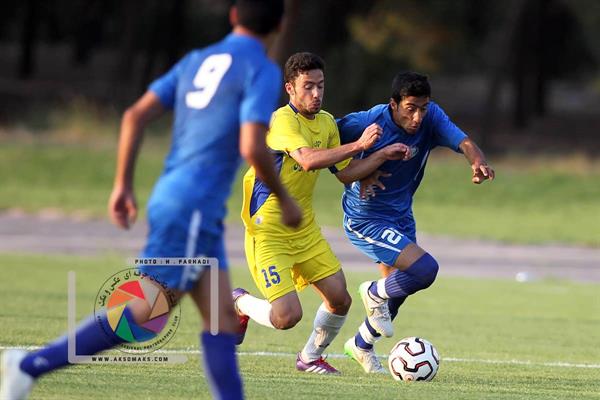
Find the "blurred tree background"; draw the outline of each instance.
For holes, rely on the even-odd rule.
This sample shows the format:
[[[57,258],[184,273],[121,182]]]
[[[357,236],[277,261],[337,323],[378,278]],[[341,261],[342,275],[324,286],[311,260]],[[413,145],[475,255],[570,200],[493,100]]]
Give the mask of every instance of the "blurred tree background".
[[[281,63],[295,51],[313,51],[324,57],[327,63],[326,109],[338,115],[388,101],[390,80],[399,70],[414,70],[428,74],[432,82],[433,96],[466,131],[480,141],[484,148],[500,152],[510,149],[553,151],[564,151],[564,145],[596,157],[600,127],[600,75],[597,70],[600,57],[600,2],[592,0],[507,0],[500,2],[484,2],[476,0],[329,0],[311,1],[287,0],[288,16],[272,56]],[[101,109],[112,109],[117,113],[143,92],[149,82],[163,72],[186,52],[217,40],[229,31],[227,0],[3,0],[0,4],[0,127],[11,127],[36,110],[83,101]]]

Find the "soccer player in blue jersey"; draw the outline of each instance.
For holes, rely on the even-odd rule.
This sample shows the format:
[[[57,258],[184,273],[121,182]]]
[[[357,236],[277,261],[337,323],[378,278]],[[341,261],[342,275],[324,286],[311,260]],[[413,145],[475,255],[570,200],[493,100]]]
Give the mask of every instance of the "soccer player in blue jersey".
[[[426,76],[412,72],[397,74],[392,83],[392,95],[388,104],[377,105],[369,110],[350,114],[337,121],[342,143],[354,142],[366,126],[376,122],[382,127],[383,133],[379,141],[359,156],[365,157],[383,147],[399,141],[411,147],[411,157],[407,160],[387,160],[369,179],[346,186],[343,196],[344,228],[347,236],[354,245],[380,265],[383,278],[377,281],[368,281],[360,285],[359,292],[368,315],[359,328],[357,333],[344,344],[345,353],[359,363],[367,373],[385,373],[372,347],[381,336],[391,337],[393,333],[392,320],[396,317],[399,308],[408,296],[431,285],[435,280],[438,270],[438,263],[427,251],[417,245],[414,219],[412,211],[412,200],[424,174],[425,166],[431,150],[438,146],[447,147],[463,154],[472,168],[472,182],[478,184],[494,178],[494,171],[488,164],[483,153],[473,141],[449,119],[441,107],[430,99],[431,90]]]
[[[135,220],[137,209],[133,188],[134,164],[145,126],[168,110],[174,110],[175,116],[171,149],[166,160],[164,170],[155,187],[148,206],[149,233],[142,257],[216,257],[219,261],[219,327],[211,327],[209,276],[197,265],[182,267],[162,266],[141,268],[174,291],[178,299],[186,293],[190,294],[202,316],[205,331],[201,335],[206,374],[214,397],[221,399],[242,399],[243,391],[235,354],[235,343],[238,324],[232,301],[223,241],[223,219],[226,213],[225,203],[242,155],[276,196],[282,209],[282,222],[289,226],[298,226],[302,217],[301,211],[282,185],[275,171],[272,156],[265,145],[267,126],[278,101],[282,82],[280,68],[266,57],[266,45],[271,34],[278,28],[283,12],[283,0],[238,0],[229,13],[234,31],[221,41],[203,49],[191,51],[169,71],[151,84],[148,91],[124,113],[119,144],[115,183],[109,202],[109,213],[114,223],[125,229]],[[3,355],[1,400],[27,398],[35,378],[68,364],[67,339],[62,338],[36,352],[9,351]],[[77,355],[92,355],[124,342],[114,334],[111,338],[93,318],[81,324],[76,333]],[[129,303],[127,307],[134,318],[141,312]],[[100,323],[107,324],[105,315]]]

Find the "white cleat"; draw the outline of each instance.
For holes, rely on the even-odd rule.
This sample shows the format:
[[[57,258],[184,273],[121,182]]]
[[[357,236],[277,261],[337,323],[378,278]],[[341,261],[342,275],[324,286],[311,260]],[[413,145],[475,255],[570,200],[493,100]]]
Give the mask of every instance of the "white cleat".
[[[393,337],[393,326],[386,299],[382,299],[372,295],[369,291],[369,288],[372,283],[371,281],[361,283],[358,290],[366,311],[368,320],[372,327],[380,334],[385,337]]]
[[[33,386],[34,380],[31,376],[21,370],[19,366],[21,362],[28,352],[21,350],[5,350],[0,357],[1,359],[0,400],[22,400],[27,398]]]
[[[351,337],[344,345],[344,354],[345,354],[354,360],[359,363],[366,373],[377,373],[386,374],[387,372],[378,359],[373,349],[369,350],[362,349],[355,345],[355,337]]]

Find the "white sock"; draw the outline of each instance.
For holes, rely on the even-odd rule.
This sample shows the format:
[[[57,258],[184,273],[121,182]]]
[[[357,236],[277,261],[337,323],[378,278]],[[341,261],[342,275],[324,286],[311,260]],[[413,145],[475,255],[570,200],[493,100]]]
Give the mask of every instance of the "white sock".
[[[371,345],[374,345],[380,338],[381,340],[381,336],[375,337],[377,336],[372,335],[368,328],[367,327],[365,322],[363,321],[358,330],[360,335],[365,342]]]
[[[378,298],[379,297],[383,299],[389,299],[390,297],[387,293],[385,287],[385,282],[386,278],[383,278],[376,281]]]
[[[248,316],[253,320],[261,325],[275,329],[271,321],[270,315],[272,307],[270,303],[266,300],[257,298],[249,294],[246,294],[239,297],[236,301],[238,309],[244,314]]]
[[[346,315],[339,315],[329,312],[323,302],[316,313],[314,324],[314,328],[306,344],[301,353],[302,360],[306,362],[311,362],[319,359],[324,351],[337,335],[346,319]]]

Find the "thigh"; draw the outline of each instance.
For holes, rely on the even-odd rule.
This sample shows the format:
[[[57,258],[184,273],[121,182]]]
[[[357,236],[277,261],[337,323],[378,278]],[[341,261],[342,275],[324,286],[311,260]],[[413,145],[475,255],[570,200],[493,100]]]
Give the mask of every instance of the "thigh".
[[[319,232],[319,237],[310,244],[303,253],[298,254],[297,260],[299,260],[294,266],[292,270],[292,276],[297,289],[300,290],[311,284],[333,275],[342,269],[340,262],[331,249],[329,245]]]
[[[251,235],[246,232],[245,241],[245,252],[249,270],[257,288],[261,291],[262,295],[271,303],[275,300],[291,292],[295,292],[295,287],[291,272],[293,260],[290,256],[290,250],[286,248],[286,244],[278,242],[269,237],[255,236]]]
[[[298,321],[302,318],[302,309],[300,301],[298,295],[296,291],[291,291],[277,298],[271,302],[272,308],[272,315],[278,320],[284,319],[289,317]]]
[[[410,249],[418,247],[410,237],[414,235],[408,235],[401,231],[402,227],[392,222],[381,220],[366,220],[358,221],[346,219],[344,227],[347,236],[353,245],[376,262],[384,264],[388,266],[396,266],[397,262],[401,255],[407,248],[410,253]]]
[[[346,279],[342,270],[338,270],[337,272],[320,280],[313,283],[314,288],[319,294],[323,300],[331,306],[342,304],[344,304],[349,296],[347,289]]]

